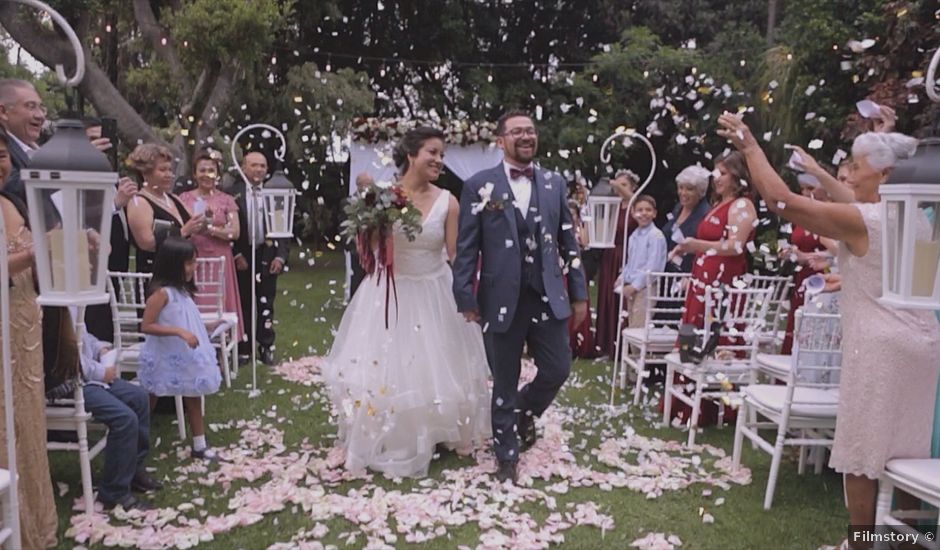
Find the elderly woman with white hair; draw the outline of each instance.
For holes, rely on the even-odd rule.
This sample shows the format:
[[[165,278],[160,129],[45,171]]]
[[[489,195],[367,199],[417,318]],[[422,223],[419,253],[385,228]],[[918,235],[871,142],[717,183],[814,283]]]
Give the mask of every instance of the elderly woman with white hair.
[[[662,230],[667,240],[667,251],[673,252],[677,244],[683,242],[686,237],[694,237],[697,233],[698,226],[710,210],[707,194],[711,172],[699,165],[685,167],[676,177],[675,181],[677,189],[678,201]],[[676,270],[690,274],[695,254],[691,253],[679,254],[670,254],[671,261],[667,263],[667,270],[672,271]]]
[[[940,327],[931,311],[892,308],[881,303],[882,236],[879,186],[884,182],[899,159],[913,156],[918,140],[898,133],[865,133],[854,139],[848,184],[855,192],[856,202],[848,204],[816,201],[790,191],[770,163],[740,116],[726,113],[719,118],[719,135],[730,140],[746,157],[753,183],[770,208],[791,222],[820,235],[838,240],[842,285],[841,308],[843,328],[843,358],[836,428],[830,466],[844,475],[846,501],[851,525],[870,525],[874,524],[878,478],[891,458],[929,458],[936,386],[940,370],[936,357],[940,356]],[[898,500],[901,508],[917,508],[916,502],[906,495]]]

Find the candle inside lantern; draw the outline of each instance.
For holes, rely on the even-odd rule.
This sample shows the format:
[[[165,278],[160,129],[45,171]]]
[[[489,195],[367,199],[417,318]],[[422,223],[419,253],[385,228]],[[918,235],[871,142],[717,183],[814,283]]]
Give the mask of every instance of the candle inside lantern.
[[[47,232],[47,239],[51,262],[52,288],[54,292],[64,292],[68,291],[66,279],[69,273],[69,268],[66,264],[65,255],[65,239],[64,232],[60,227]],[[82,291],[93,288],[91,282],[91,267],[88,242],[85,232],[81,232],[75,236],[75,251],[77,264],[74,268],[74,274],[77,275],[78,284],[75,290]]]
[[[282,208],[273,210],[272,217],[272,225],[271,232],[276,233],[281,233],[286,232],[286,222],[285,209]]]
[[[916,239],[914,245],[912,284],[912,296],[927,297],[933,296],[940,259],[940,241],[931,241]]]

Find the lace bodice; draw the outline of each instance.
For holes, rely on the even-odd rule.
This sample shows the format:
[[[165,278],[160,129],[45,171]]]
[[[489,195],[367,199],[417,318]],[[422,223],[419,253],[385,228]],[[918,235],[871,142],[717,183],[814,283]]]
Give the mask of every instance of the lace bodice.
[[[449,191],[442,190],[426,215],[422,227],[422,231],[414,241],[409,241],[401,229],[397,227],[394,233],[394,268],[396,277],[424,278],[438,275],[441,270],[446,268],[445,235],[445,222],[448,209]]]

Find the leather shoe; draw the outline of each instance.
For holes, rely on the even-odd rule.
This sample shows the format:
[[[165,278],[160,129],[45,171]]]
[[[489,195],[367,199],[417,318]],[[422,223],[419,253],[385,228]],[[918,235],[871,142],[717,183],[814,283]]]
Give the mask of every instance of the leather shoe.
[[[147,492],[163,490],[163,484],[144,471],[139,471],[134,477],[131,482],[131,488],[133,491],[146,493]]]
[[[520,441],[520,447],[521,451],[525,451],[532,447],[537,442],[537,434],[533,415],[523,413],[519,413],[517,420],[517,430]]]
[[[497,470],[495,476],[498,482],[502,483],[510,479],[513,484],[517,483],[517,461],[499,461]]]
[[[273,351],[269,348],[262,348],[260,355],[260,359],[263,364],[270,366],[274,364],[274,358]]]
[[[214,450],[208,447],[200,450],[191,449],[191,458],[194,460],[199,460],[211,462],[216,463],[220,461],[220,459]]]
[[[126,511],[130,511],[135,510],[145,512],[154,509],[153,505],[137,498],[130,493],[128,493],[123,497],[113,502],[101,499],[99,499],[105,510],[112,510],[120,505]]]

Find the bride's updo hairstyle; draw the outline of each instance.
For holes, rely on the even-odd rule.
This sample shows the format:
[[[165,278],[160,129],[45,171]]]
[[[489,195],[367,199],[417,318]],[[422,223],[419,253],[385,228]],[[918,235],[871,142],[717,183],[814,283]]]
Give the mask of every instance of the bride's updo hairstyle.
[[[412,129],[406,132],[396,145],[393,151],[393,160],[399,171],[399,175],[403,175],[409,170],[409,164],[408,157],[417,155],[426,141],[436,138],[444,142],[445,138],[443,131],[433,127],[423,126]]]
[[[852,156],[856,158],[860,156],[865,156],[870,166],[876,170],[891,169],[897,164],[898,160],[913,157],[918,144],[918,139],[903,134],[894,132],[890,133],[867,132],[856,137],[852,146]]]

